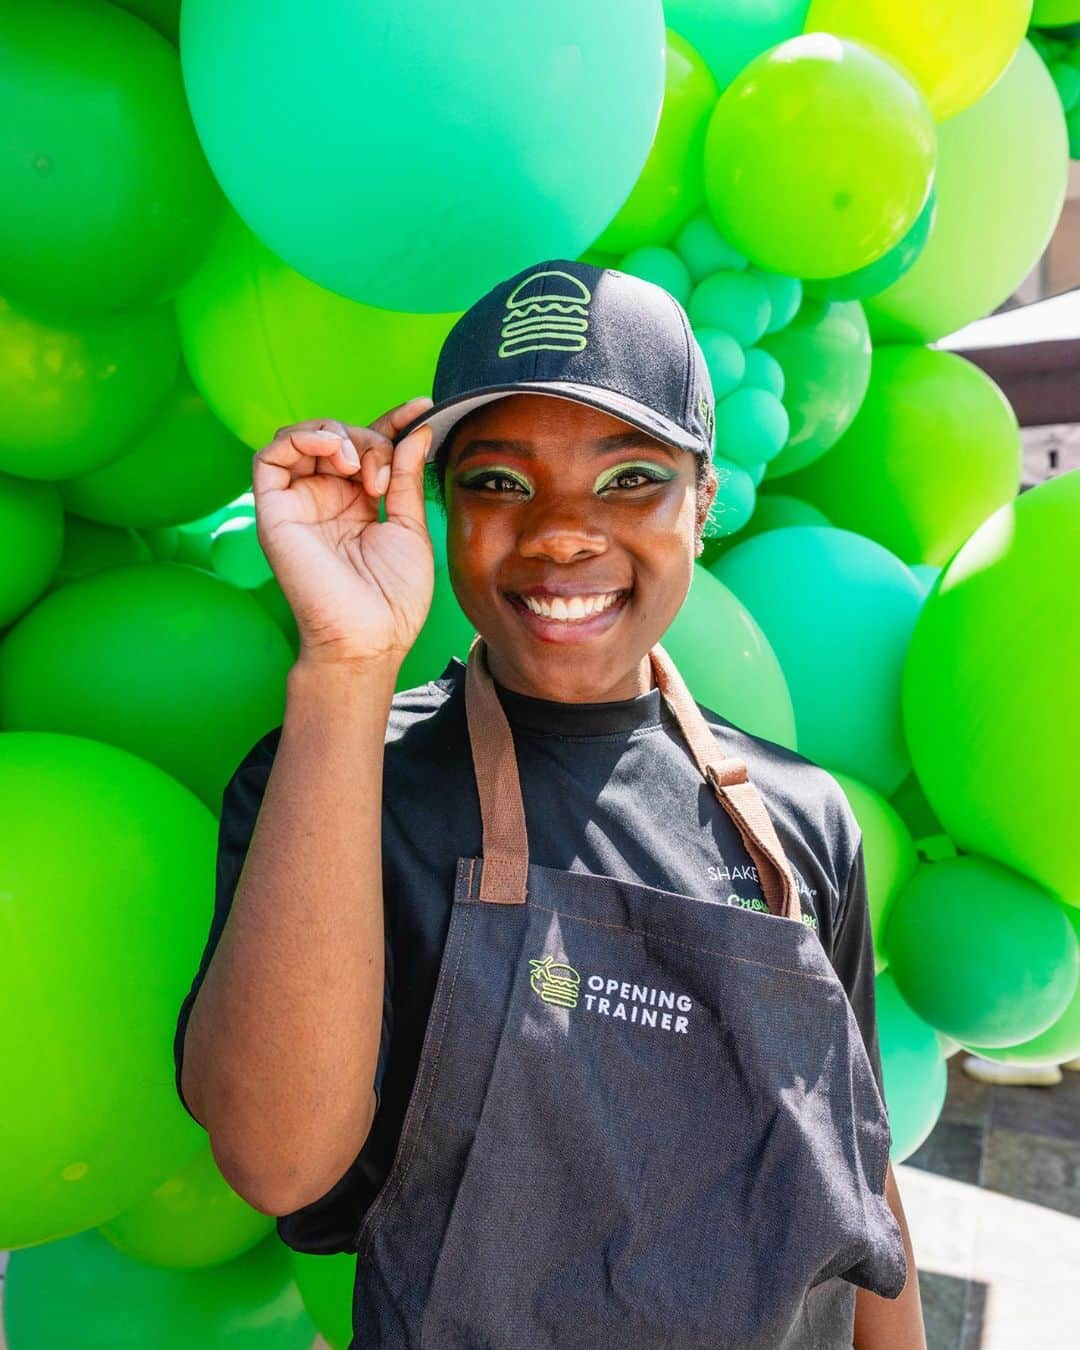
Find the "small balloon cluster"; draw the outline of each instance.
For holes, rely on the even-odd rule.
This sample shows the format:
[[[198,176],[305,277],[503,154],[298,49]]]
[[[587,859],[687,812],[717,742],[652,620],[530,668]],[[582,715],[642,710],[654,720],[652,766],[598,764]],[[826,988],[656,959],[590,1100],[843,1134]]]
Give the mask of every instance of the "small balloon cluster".
[[[9,1350],[70,1346],[123,1316],[132,1344],[308,1347],[315,1323],[336,1348],[348,1345],[352,1260],[285,1254],[270,1221],[233,1193],[173,1089],[172,1035],[210,926],[221,793],[242,757],[282,716],[297,627],[260,550],[250,494],[251,455],[283,424],[325,415],[360,424],[429,387],[440,345],[465,304],[537,257],[586,257],[662,284],[686,305],[713,378],[722,494],[707,549],[665,642],[696,696],[735,724],[822,764],[840,782],[860,826],[878,972],[878,1018],[896,1159],[921,1143],[941,1111],[947,1051],[963,1044],[1002,1058],[1051,1063],[1080,1054],[1080,874],[1069,785],[1080,750],[1080,712],[1061,680],[1080,666],[1080,474],[1067,474],[1019,497],[1020,437],[1009,403],[977,367],[930,344],[1006,301],[1045,248],[1064,201],[1070,136],[1064,112],[1078,0],[854,0],[546,0],[542,6],[475,0],[473,24],[443,0],[229,0],[83,0],[37,0],[4,13],[0,90],[17,105],[0,170],[0,885],[8,940],[0,947],[0,1066],[6,1129],[0,1156],[0,1246],[13,1248],[4,1307]],[[442,518],[430,509],[438,576],[430,617],[401,671],[401,689],[431,679],[473,636],[448,580]]]
[[[1033,47],[1045,63],[1060,97],[1068,133],[1070,159],[1080,158],[1080,22],[1070,22],[1054,27],[1031,27],[1028,36]],[[1080,4],[1068,6],[1068,10],[1076,20],[1080,20]]]

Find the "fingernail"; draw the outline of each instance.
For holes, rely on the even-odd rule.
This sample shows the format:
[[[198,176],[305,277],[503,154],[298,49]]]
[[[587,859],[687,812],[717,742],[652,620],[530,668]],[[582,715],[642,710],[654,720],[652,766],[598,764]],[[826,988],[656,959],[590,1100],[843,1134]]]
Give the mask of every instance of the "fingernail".
[[[385,494],[388,488],[391,475],[391,469],[390,465],[383,465],[377,472],[375,479],[376,494],[381,496]]]
[[[357,450],[351,441],[347,439],[342,439],[342,454],[347,463],[355,467],[359,467],[360,462]]]

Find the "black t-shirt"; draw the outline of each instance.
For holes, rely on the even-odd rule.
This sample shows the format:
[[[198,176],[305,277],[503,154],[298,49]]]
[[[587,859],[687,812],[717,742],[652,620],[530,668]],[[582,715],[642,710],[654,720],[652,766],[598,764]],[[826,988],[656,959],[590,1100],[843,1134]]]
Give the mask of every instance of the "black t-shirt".
[[[529,697],[495,686],[513,731],[526,814],[530,861],[550,868],[599,874],[721,903],[764,904],[756,869],[736,828],[700,776],[658,688],[626,701],[569,705]],[[384,761],[383,845],[386,978],[381,1039],[375,1085],[379,1103],[368,1140],[350,1169],[323,1198],[277,1221],[281,1239],[299,1251],[349,1251],[364,1214],[389,1172],[412,1090],[450,919],[456,859],[481,853],[481,824],[464,711],[464,665],[455,657],[438,680],[393,697]],[[880,1089],[882,1083],[874,1003],[874,966],[860,830],[840,785],[827,771],[795,752],[751,734],[701,706],[724,752],[743,758],[771,816],[799,886],[804,922],[816,931],[852,1005]],[[260,739],[237,768],[224,793],[217,865],[215,914],[200,967],[179,1014],[175,1043],[177,1092],[187,1017],[227,917],[280,736],[280,727]]]

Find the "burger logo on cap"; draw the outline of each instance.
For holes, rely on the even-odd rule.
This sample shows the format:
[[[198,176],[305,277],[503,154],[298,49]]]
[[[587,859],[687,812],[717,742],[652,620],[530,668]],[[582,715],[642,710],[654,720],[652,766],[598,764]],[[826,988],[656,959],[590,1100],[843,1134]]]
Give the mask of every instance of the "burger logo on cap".
[[[560,270],[545,270],[531,274],[517,285],[508,297],[500,335],[502,341],[498,351],[499,358],[515,357],[531,351],[545,350],[579,352],[587,346],[588,306],[592,298],[591,292],[579,278]],[[546,278],[559,278],[557,290],[543,291]]]

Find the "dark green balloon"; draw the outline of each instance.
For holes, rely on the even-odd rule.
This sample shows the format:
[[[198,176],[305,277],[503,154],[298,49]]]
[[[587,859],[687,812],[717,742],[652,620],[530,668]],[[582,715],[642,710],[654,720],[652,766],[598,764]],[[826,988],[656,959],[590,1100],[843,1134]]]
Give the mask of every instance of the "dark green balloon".
[[[201,1270],[173,1270],[141,1264],[120,1253],[99,1233],[90,1231],[53,1243],[14,1253],[5,1280],[4,1322],[10,1350],[197,1350],[309,1350],[315,1333],[293,1278],[287,1251],[275,1236],[234,1261]]]
[[[64,537],[64,516],[59,494],[52,484],[0,474],[0,628],[9,624],[45,591],[60,562]]]

